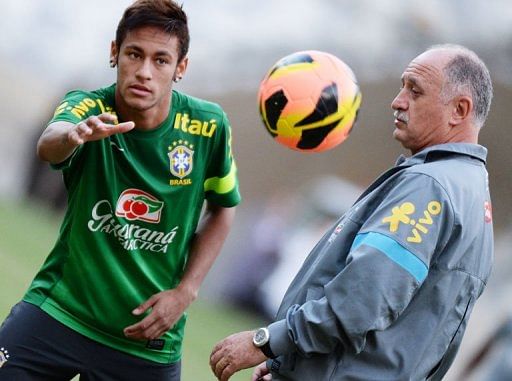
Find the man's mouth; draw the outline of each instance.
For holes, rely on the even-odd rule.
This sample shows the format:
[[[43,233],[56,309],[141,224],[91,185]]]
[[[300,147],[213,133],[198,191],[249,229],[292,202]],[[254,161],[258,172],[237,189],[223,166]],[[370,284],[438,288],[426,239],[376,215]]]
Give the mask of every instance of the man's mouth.
[[[396,110],[393,115],[394,115],[395,118],[394,122],[395,124],[400,123],[407,124],[409,120],[408,115],[404,112],[403,112]]]
[[[142,96],[146,96],[152,93],[151,89],[143,85],[138,84],[134,84],[134,85],[129,86],[129,90],[136,95]]]

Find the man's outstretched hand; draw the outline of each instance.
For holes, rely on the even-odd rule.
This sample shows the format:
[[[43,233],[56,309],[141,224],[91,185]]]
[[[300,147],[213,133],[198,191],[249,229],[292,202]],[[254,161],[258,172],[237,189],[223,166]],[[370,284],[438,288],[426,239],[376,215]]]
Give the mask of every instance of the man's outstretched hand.
[[[133,129],[135,126],[134,122],[126,122],[115,124],[118,121],[116,116],[108,113],[104,113],[97,116],[92,116],[74,125],[69,131],[67,137],[69,143],[76,145],[80,145],[88,141],[100,140],[114,134],[123,133],[127,132]]]

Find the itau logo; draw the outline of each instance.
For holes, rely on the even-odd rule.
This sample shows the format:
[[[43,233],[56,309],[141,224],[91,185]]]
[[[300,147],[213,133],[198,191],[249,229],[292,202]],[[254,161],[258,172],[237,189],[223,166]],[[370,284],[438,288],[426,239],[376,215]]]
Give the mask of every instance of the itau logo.
[[[140,220],[152,223],[156,223],[160,222],[161,213],[164,203],[153,196],[143,191],[136,189],[126,189],[120,196],[117,202],[116,209],[116,216],[125,218],[131,221],[136,220]]]
[[[9,357],[9,355],[8,350],[7,350],[3,347],[1,347],[0,350],[0,368],[8,361]]]

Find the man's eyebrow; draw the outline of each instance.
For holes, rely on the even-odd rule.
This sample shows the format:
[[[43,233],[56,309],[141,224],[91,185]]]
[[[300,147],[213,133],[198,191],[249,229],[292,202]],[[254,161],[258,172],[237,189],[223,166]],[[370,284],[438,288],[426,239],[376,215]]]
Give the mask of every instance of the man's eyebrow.
[[[135,44],[129,44],[124,48],[127,49],[134,50],[138,52],[144,52],[144,50],[142,48]],[[155,55],[158,56],[167,56],[171,57],[172,56],[170,52],[166,50],[158,50],[160,51],[156,51]]]
[[[129,44],[125,46],[125,49],[130,49],[138,51],[142,51],[144,50],[137,45],[133,44]]]
[[[421,88],[423,87],[419,81],[413,76],[409,75],[405,75],[401,77],[402,83],[403,84],[405,84],[407,82],[414,86]]]
[[[164,50],[160,50],[155,53],[156,56],[165,56],[172,57],[172,56],[168,51]]]

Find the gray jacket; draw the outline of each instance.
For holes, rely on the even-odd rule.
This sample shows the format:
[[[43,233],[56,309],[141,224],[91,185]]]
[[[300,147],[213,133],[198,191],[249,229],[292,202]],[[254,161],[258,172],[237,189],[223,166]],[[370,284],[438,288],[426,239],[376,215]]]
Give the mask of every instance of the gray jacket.
[[[395,166],[374,182],[354,205],[323,237],[309,255],[284,297],[275,322],[269,326],[271,351],[279,357],[268,362],[275,380],[325,381],[376,380],[440,380],[451,365],[458,349],[475,301],[481,295],[491,271],[493,256],[493,236],[491,206],[485,162],[487,150],[480,145],[457,143],[430,147],[409,158],[401,157]]]

